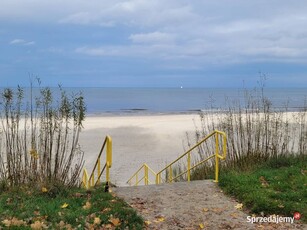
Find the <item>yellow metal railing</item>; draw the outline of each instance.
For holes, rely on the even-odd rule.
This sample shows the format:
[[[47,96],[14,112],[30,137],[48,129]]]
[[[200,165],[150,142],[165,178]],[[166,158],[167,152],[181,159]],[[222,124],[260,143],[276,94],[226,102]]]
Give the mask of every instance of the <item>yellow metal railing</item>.
[[[200,141],[179,157],[157,173],[156,173],[145,164],[129,179],[127,183],[131,185],[131,181],[135,178],[136,182],[134,185],[138,185],[141,180],[145,178],[145,185],[149,183],[146,178],[148,178],[148,174],[143,177],[139,180],[139,174],[144,167],[145,173],[149,168],[152,174],[156,175],[155,184],[159,184],[163,182],[170,183],[181,177],[186,174],[187,181],[190,181],[191,177],[191,170],[195,169],[195,168],[213,158],[215,158],[215,178],[214,182],[218,182],[219,170],[219,159],[224,160],[226,157],[227,139],[225,133],[217,130],[215,130]],[[215,137],[215,150],[214,154],[199,162],[192,166],[191,165],[191,152],[212,137]],[[187,157],[187,169],[177,175],[173,176],[174,163],[175,164],[185,157]],[[222,155],[220,155],[220,143],[219,139],[222,135]],[[167,175],[165,180],[162,179],[162,173],[165,173]]]
[[[156,174],[145,162],[137,171],[137,172],[132,175],[132,177],[126,182],[130,185],[135,185],[135,186],[139,185],[140,181],[141,183],[143,180],[145,185],[152,184],[152,183],[149,178],[149,171],[156,179]],[[141,175],[138,174],[142,173],[143,171],[143,174]]]
[[[102,176],[104,171],[106,170],[106,189],[104,190],[108,191],[108,187],[110,182],[110,169],[112,165],[112,140],[110,136],[106,136],[106,137],[96,161],[95,165],[90,176],[89,177],[87,171],[84,167],[83,172],[83,173],[81,181],[81,186],[88,189],[89,188],[94,186],[100,183],[101,177]],[[106,147],[106,159],[104,165],[102,166],[101,162],[102,158],[101,156],[105,147]],[[96,173],[96,178],[95,176]]]

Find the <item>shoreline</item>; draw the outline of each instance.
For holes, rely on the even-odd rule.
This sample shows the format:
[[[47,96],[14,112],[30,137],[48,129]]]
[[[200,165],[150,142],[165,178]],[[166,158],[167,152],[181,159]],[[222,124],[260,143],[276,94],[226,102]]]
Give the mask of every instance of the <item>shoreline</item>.
[[[162,115],[160,116],[169,115],[185,115],[204,114],[217,113],[221,114],[229,112],[229,109],[221,108],[213,108],[209,109],[196,109],[177,111],[154,111],[147,109],[123,109],[111,111],[107,111],[91,112],[86,113],[86,117],[98,117],[102,116],[106,117],[119,116],[149,116]],[[306,107],[302,106],[303,107],[291,107],[287,108],[283,107],[272,107],[272,112],[291,113],[305,112],[306,111]],[[251,109],[247,111],[251,113],[253,112],[257,112],[261,113],[264,112],[260,109]],[[241,107],[242,111],[246,111],[243,107],[242,109]],[[232,112],[236,112],[236,110],[232,110]]]

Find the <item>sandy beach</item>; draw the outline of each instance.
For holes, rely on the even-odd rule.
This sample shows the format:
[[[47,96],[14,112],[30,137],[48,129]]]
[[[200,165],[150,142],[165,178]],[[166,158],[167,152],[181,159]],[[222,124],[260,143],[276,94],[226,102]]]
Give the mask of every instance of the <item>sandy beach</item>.
[[[184,152],[183,143],[186,139],[186,132],[192,135],[195,131],[195,124],[199,124],[199,114],[182,114],[176,115],[172,114],[170,115],[138,115],[98,116],[93,116],[87,117],[84,123],[84,128],[81,133],[80,138],[80,143],[82,148],[85,152],[85,166],[90,172],[106,135],[111,135],[113,142],[113,163],[111,171],[111,181],[117,185],[124,186],[129,178],[143,163],[147,163],[152,169],[157,171],[173,160]]]

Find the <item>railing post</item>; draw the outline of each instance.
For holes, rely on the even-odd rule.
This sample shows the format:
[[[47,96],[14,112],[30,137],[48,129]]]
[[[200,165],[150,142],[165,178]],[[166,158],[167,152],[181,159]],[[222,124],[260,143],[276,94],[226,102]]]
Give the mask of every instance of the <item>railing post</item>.
[[[159,184],[159,174],[156,174],[156,176],[155,180],[156,184]]]
[[[215,134],[215,178],[214,182],[218,182],[219,164],[219,160],[218,156],[219,152],[219,137],[218,135],[220,134],[216,133]]]
[[[95,182],[94,176],[95,178],[94,174],[94,172],[91,179],[91,187],[93,187]]]
[[[145,181],[145,185],[148,185],[148,169],[147,165],[144,165]]]
[[[105,163],[107,164],[106,167],[106,182],[109,183],[110,181],[110,167],[109,162]]]
[[[100,176],[99,178],[101,168],[100,157],[98,158],[97,171],[97,180],[96,184],[99,184],[100,182]]]
[[[169,169],[169,182],[171,183],[173,179],[173,175],[171,174],[173,174],[172,170],[172,166],[170,164]]]
[[[187,165],[188,163],[187,168],[188,166],[187,179],[189,183],[190,181],[190,176],[191,162],[191,154],[189,151],[188,156],[188,160]]]
[[[107,138],[107,146],[106,153],[107,151],[106,162],[106,182],[110,182],[110,169],[112,165],[112,140],[108,135]]]
[[[135,184],[137,187],[138,183],[138,174],[136,174],[136,182]]]

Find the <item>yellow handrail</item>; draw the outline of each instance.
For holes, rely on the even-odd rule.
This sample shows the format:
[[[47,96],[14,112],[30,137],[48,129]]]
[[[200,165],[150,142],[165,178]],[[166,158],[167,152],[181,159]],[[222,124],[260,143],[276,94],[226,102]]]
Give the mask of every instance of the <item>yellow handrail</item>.
[[[132,175],[130,179],[125,183],[127,183],[131,186],[135,177],[135,183],[133,185],[137,186],[143,179],[145,185],[152,184],[152,183],[149,179],[149,172],[151,172],[154,177],[155,178],[156,178],[156,174],[145,162],[137,171],[137,172]],[[139,179],[139,173],[143,171],[141,170],[144,169],[143,173],[145,174]]]
[[[108,187],[110,182],[110,169],[112,165],[112,140],[110,136],[106,136],[106,137],[96,161],[95,165],[89,178],[88,174],[86,169],[84,168],[81,182],[81,186],[87,189],[96,185],[100,183],[100,179],[105,169],[106,171],[106,189],[104,190],[108,191]],[[104,163],[102,170],[101,167],[101,156],[105,147],[106,145],[106,158],[105,165]],[[96,182],[95,179],[95,170],[97,173]]]
[[[187,174],[187,180],[190,181],[190,176],[191,170],[202,164],[212,158],[215,157],[215,182],[218,182],[219,162],[218,160],[220,159],[224,160],[226,157],[227,145],[227,141],[226,134],[223,132],[216,130],[215,130],[204,138],[191,148],[179,157],[157,173],[156,182],[156,184],[160,184],[162,179],[161,180],[161,175],[163,171],[169,170],[169,177],[167,181],[166,182],[170,183],[181,176],[185,174]],[[193,150],[209,139],[210,137],[214,136],[215,134],[215,153],[204,160],[191,167],[191,151]],[[188,155],[187,166],[187,170],[173,178],[172,173],[172,165],[176,163],[181,159]],[[219,153],[219,135],[223,135],[223,154],[222,157]]]
[[[131,184],[134,177],[136,181],[134,185],[138,185],[141,180],[145,179],[145,185],[148,185],[148,168],[152,173],[152,174],[156,175],[156,179],[155,183],[159,185],[162,181],[162,173],[164,172],[168,173],[168,178],[166,178],[165,182],[170,183],[178,178],[179,178],[185,174],[187,174],[187,180],[190,181],[191,174],[191,170],[192,170],[202,164],[215,157],[215,178],[214,182],[218,182],[219,170],[219,159],[223,160],[226,158],[227,146],[227,139],[225,133],[217,130],[215,130],[188,150],[183,154],[175,160],[169,164],[157,173],[154,172],[147,164],[143,164],[143,166],[129,179],[127,183]],[[192,151],[213,136],[215,136],[215,153],[203,160],[199,162],[191,167],[191,151]],[[180,160],[187,155],[187,170],[173,177],[173,168],[172,166]],[[223,152],[221,156],[219,153],[219,136],[222,136],[222,143],[223,147],[222,150]],[[144,167],[144,175],[140,180],[138,175]],[[145,173],[147,169],[147,174]],[[147,184],[146,183],[147,180]]]

